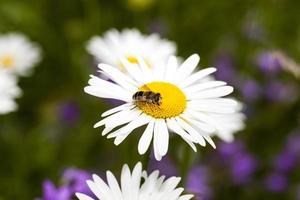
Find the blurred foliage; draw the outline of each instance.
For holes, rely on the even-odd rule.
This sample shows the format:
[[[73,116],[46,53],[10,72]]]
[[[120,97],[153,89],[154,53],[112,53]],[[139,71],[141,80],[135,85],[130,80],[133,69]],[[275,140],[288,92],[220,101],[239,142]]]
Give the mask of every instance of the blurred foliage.
[[[22,78],[19,84],[25,94],[18,100],[19,108],[17,112],[0,117],[0,199],[32,199],[37,196],[41,196],[41,184],[45,177],[57,181],[63,169],[70,166],[74,166],[96,172],[101,172],[106,169],[119,170],[123,163],[134,163],[145,158],[137,154],[138,131],[118,147],[100,135],[100,130],[91,128],[99,118],[102,111],[111,107],[108,102],[86,95],[82,88],[87,84],[88,74],[95,73],[95,63],[85,50],[85,44],[92,35],[99,35],[111,28],[136,27],[146,34],[157,30],[163,36],[177,43],[180,56],[185,57],[193,53],[199,53],[202,59],[200,66],[211,66],[216,55],[223,51],[233,55],[236,69],[242,78],[251,77],[262,83],[268,78],[254,67],[253,57],[260,49],[280,49],[296,60],[300,61],[300,0],[276,0],[258,1],[248,0],[216,1],[180,0],[176,1],[168,0],[163,1],[153,0],[114,0],[0,0],[0,33],[13,31],[22,32],[41,45],[43,52],[43,60],[36,69],[32,77]],[[251,104],[256,113],[249,117],[246,129],[236,136],[245,141],[253,153],[264,162],[261,166],[265,167],[255,177],[259,180],[267,169],[271,158],[280,151],[288,134],[299,124],[300,98],[289,104],[272,103],[262,100]],[[281,195],[271,194],[263,190],[259,184],[244,188],[227,185],[230,180],[221,180],[222,184],[213,186],[216,199],[295,199],[291,193],[293,188],[286,194]],[[170,154],[182,168],[182,175],[195,160],[201,160],[212,148],[199,148],[198,155],[186,150],[186,145],[176,137],[171,140]],[[67,102],[73,102],[79,106],[80,118],[74,123],[66,123],[59,118],[60,105]],[[248,23],[254,23],[263,28],[262,34],[257,38],[252,38],[244,31]],[[291,74],[282,74],[279,79],[295,82],[299,87],[299,83]],[[299,173],[298,179],[293,181],[300,184]]]

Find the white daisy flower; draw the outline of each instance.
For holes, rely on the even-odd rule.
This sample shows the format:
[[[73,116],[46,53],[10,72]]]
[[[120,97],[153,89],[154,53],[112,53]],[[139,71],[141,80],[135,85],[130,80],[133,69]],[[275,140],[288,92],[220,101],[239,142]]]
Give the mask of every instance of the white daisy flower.
[[[13,111],[17,109],[17,105],[13,99],[21,95],[21,91],[19,87],[17,85],[17,81],[15,76],[12,76],[12,75],[5,72],[0,72],[0,114],[5,114]]]
[[[88,43],[87,48],[88,52],[95,57],[97,61],[109,64],[117,67],[123,71],[125,71],[125,68],[122,63],[120,59],[121,57],[125,57],[128,61],[134,64],[138,64],[138,57],[142,57],[150,68],[156,65],[156,66],[167,61],[168,57],[176,53],[176,47],[175,43],[160,38],[159,34],[144,35],[140,33],[137,29],[126,29],[121,32],[116,31],[118,30],[113,29],[106,32],[103,37],[96,36],[91,39]]]
[[[37,45],[28,40],[24,35],[17,33],[12,33],[4,35],[0,35],[0,71],[7,71],[19,75],[28,75],[33,67],[40,61],[40,50]]]
[[[85,87],[85,92],[98,97],[116,99],[126,102],[120,106],[107,111],[102,114],[103,119],[94,125],[94,127],[105,126],[102,135],[108,135],[107,138],[115,138],[114,143],[118,145],[135,129],[144,125],[147,126],[139,141],[138,148],[138,153],[145,154],[153,138],[154,155],[158,161],[167,153],[169,142],[169,130],[179,135],[196,151],[195,143],[205,146],[207,142],[215,148],[215,145],[209,136],[216,135],[222,137],[225,132],[234,129],[226,127],[228,119],[225,116],[231,117],[239,112],[240,107],[237,101],[223,97],[233,92],[233,87],[227,86],[225,82],[205,79],[211,74],[215,72],[216,68],[207,68],[193,73],[200,59],[198,55],[194,54],[178,66],[176,57],[171,56],[165,67],[156,67],[150,70],[144,60],[139,57],[139,68],[135,67],[125,59],[122,59],[122,63],[128,72],[128,76],[116,68],[106,64],[99,64],[100,72],[114,82],[113,83],[92,75],[89,81],[89,86]],[[136,96],[140,96],[140,92],[148,94],[150,90],[152,94],[156,94],[153,102],[138,101],[134,100]]]
[[[146,171],[142,171],[142,165],[139,161],[135,166],[132,172],[132,174],[128,166],[129,165],[124,165],[121,172],[120,185],[115,176],[108,170],[106,174],[107,184],[97,175],[93,175],[93,180],[88,180],[87,183],[89,187],[96,197],[100,200],[167,200],[189,200],[194,196],[189,194],[181,195],[184,189],[177,186],[182,178],[176,177],[171,177],[165,180],[165,176],[159,176],[159,171],[155,171],[148,175]],[[94,199],[84,194],[80,193],[76,193],[76,196],[81,200],[94,200]]]

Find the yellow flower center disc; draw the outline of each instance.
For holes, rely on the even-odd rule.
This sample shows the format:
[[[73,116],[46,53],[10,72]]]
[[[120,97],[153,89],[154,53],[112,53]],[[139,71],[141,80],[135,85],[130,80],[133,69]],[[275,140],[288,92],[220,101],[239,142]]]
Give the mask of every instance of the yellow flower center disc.
[[[126,57],[128,62],[132,64],[138,64],[139,62],[137,58],[133,56],[128,56]],[[126,70],[123,64],[120,62],[119,66],[121,71],[124,72],[126,72]],[[145,62],[149,68],[151,68],[151,64],[147,59],[143,59],[145,60]]]
[[[1,58],[0,61],[0,62],[4,68],[11,68],[13,66],[13,62],[14,62],[12,57],[10,56],[5,56]]]
[[[160,93],[162,100],[161,99],[161,104],[159,105],[152,103],[140,102],[136,102],[137,107],[145,113],[155,118],[164,118],[162,119],[171,118],[177,116],[179,116],[185,110],[186,106],[186,98],[184,93],[176,86],[172,84],[164,82],[152,82],[144,85],[140,87],[138,91],[151,91],[155,93]]]
[[[127,59],[130,63],[135,64],[139,63],[138,62],[138,59],[135,57],[130,56],[128,57],[127,58]]]

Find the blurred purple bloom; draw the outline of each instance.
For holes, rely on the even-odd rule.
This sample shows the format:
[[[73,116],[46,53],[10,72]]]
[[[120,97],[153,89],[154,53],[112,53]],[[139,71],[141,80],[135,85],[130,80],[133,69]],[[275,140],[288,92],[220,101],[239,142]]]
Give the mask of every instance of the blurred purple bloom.
[[[267,99],[270,101],[275,102],[290,102],[294,101],[297,97],[297,89],[295,88],[291,85],[285,84],[279,81],[271,81],[267,86],[265,90]]]
[[[256,171],[258,167],[258,161],[254,156],[247,152],[247,151],[243,142],[238,140],[234,141],[235,142],[229,143],[221,142],[218,146],[218,154],[222,160],[223,160],[225,165],[228,166],[234,183],[237,184],[245,184],[249,182],[252,178],[253,175]]]
[[[63,179],[66,183],[72,193],[78,192],[86,194],[90,194],[91,193],[86,183],[87,180],[91,179],[92,175],[89,173],[85,171],[73,168],[68,168],[70,169],[66,169],[63,174]]]
[[[257,64],[263,72],[268,73],[276,73],[280,71],[282,67],[279,59],[276,55],[271,52],[262,52],[258,54],[257,59]]]
[[[296,165],[297,161],[297,159],[296,155],[286,150],[284,151],[278,155],[277,156],[274,161],[274,165],[275,169],[276,169],[282,172],[288,172],[292,170]]]
[[[220,142],[217,149],[218,153],[224,160],[228,160],[233,158],[234,156],[240,152],[243,152],[245,150],[244,145],[241,141],[237,140],[234,141],[230,143],[224,142]]]
[[[47,180],[43,183],[43,196],[42,200],[71,200],[72,193],[71,192],[68,187],[64,187],[56,188],[54,184],[51,181]]]
[[[241,92],[245,100],[249,101],[253,101],[257,100],[260,96],[262,91],[261,88],[258,83],[254,80],[246,80],[242,85]]]
[[[277,173],[276,172],[271,174],[266,177],[265,182],[266,187],[269,191],[276,192],[283,192],[287,189],[288,185],[288,181],[287,177],[283,174]]]
[[[160,174],[162,174],[166,176],[166,177],[177,176],[178,176],[178,172],[174,163],[173,162],[169,157],[165,156],[164,156],[161,161],[157,161],[156,159],[152,158],[150,159],[149,164],[148,171],[151,172],[155,170],[159,170]]]
[[[62,179],[64,184],[60,187],[56,188],[54,184],[50,181],[48,180],[44,181],[43,186],[43,197],[42,199],[38,198],[37,200],[71,200],[76,192],[80,192],[88,195],[92,195],[86,183],[86,180],[91,179],[91,174],[85,171],[72,168],[69,168],[64,171]]]
[[[300,132],[298,133],[294,133],[289,136],[288,139],[286,147],[290,153],[292,153],[298,157],[299,159],[300,151]]]
[[[216,78],[230,83],[234,82],[235,78],[235,71],[233,66],[234,66],[232,57],[229,55],[225,53],[224,53],[217,56],[214,61],[214,66],[218,69],[215,74]]]
[[[59,119],[64,122],[69,124],[73,124],[77,122],[79,118],[80,114],[80,112],[79,108],[77,104],[73,102],[64,102],[66,103],[62,103],[59,107]]]
[[[231,173],[233,180],[234,183],[237,184],[245,184],[251,181],[253,175],[257,169],[258,165],[258,163],[257,159],[253,156],[245,152],[244,152],[235,156],[232,163],[231,164]]]
[[[196,166],[191,169],[188,174],[185,188],[186,188],[187,191],[192,193],[195,195],[195,199],[200,200],[207,200],[212,198],[212,191],[210,187],[208,186],[209,176],[208,170],[206,167],[200,166]]]

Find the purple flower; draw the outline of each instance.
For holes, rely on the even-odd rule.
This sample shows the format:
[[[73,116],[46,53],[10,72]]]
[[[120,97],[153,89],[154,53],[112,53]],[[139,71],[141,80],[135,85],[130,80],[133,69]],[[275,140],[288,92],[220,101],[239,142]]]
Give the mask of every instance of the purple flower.
[[[292,153],[298,157],[299,159],[300,151],[300,132],[298,133],[294,133],[289,136],[288,139],[286,147],[290,153]]]
[[[79,118],[80,114],[79,108],[77,104],[73,102],[64,102],[66,103],[62,103],[59,107],[59,119],[64,122],[69,124],[73,124],[77,122]]]
[[[222,159],[227,160],[227,161],[232,159],[237,153],[242,152],[245,150],[244,144],[241,141],[237,140],[230,143],[224,142],[220,142],[217,149],[218,153],[222,158]]]
[[[282,174],[275,172],[267,176],[265,180],[265,185],[268,190],[274,192],[283,192],[287,189],[288,185],[288,181],[287,177],[283,174]]]
[[[268,73],[276,73],[280,71],[281,69],[282,68],[280,59],[277,56],[271,52],[262,52],[258,54],[257,59],[257,64],[263,72]]]
[[[71,200],[76,192],[80,192],[88,195],[92,195],[86,183],[86,180],[91,179],[91,174],[85,171],[72,168],[69,168],[64,171],[62,179],[63,181],[63,185],[57,188],[55,186],[52,182],[48,180],[44,181],[43,186],[43,199],[39,198],[36,200]]]
[[[257,169],[258,165],[258,163],[257,159],[253,156],[245,152],[239,153],[241,154],[236,155],[231,164],[231,173],[233,180],[234,183],[239,185],[248,183],[252,179],[253,175]]]
[[[297,156],[291,152],[290,152],[287,150],[284,151],[278,155],[277,156],[274,160],[274,165],[276,170],[283,172],[288,172],[292,170],[296,165],[297,160]]]
[[[234,66],[232,57],[229,55],[225,53],[218,55],[214,61],[214,65],[216,66],[218,70],[216,71],[215,75],[217,79],[225,81],[231,83],[235,80],[236,75],[235,74]]]
[[[187,191],[192,193],[195,194],[195,198],[200,200],[207,200],[212,198],[212,191],[208,184],[209,178],[209,173],[207,168],[202,166],[195,166],[197,167],[193,167],[189,172],[187,177],[186,186],[185,186]]]
[[[267,86],[265,90],[267,99],[272,102],[290,102],[294,101],[297,97],[297,89],[292,85],[285,84],[279,81],[271,81]]]
[[[258,83],[254,80],[246,80],[242,85],[241,92],[246,101],[253,101],[257,100],[260,96],[262,91],[261,88]]]
[[[43,183],[43,196],[42,200],[71,200],[72,193],[70,191],[68,187],[64,187],[56,188],[54,184],[51,181],[47,180]]]
[[[151,172],[155,170],[159,170],[161,175],[162,174],[166,176],[166,177],[177,176],[178,174],[178,172],[175,165],[171,159],[169,157],[165,156],[166,157],[163,157],[161,161],[156,161],[158,160],[150,158],[149,164],[148,171]]]
[[[69,188],[72,193],[78,192],[86,194],[90,194],[91,193],[86,183],[87,180],[91,179],[92,175],[89,173],[85,171],[73,168],[68,168],[70,169],[66,169],[63,174],[63,179],[66,184]]]
[[[221,158],[226,166],[228,167],[234,183],[239,185],[240,184],[245,184],[249,182],[252,178],[253,175],[256,171],[258,167],[258,161],[254,156],[247,152],[247,151],[243,142],[238,140],[235,141],[231,143],[227,143],[223,142],[218,145],[218,154]]]

